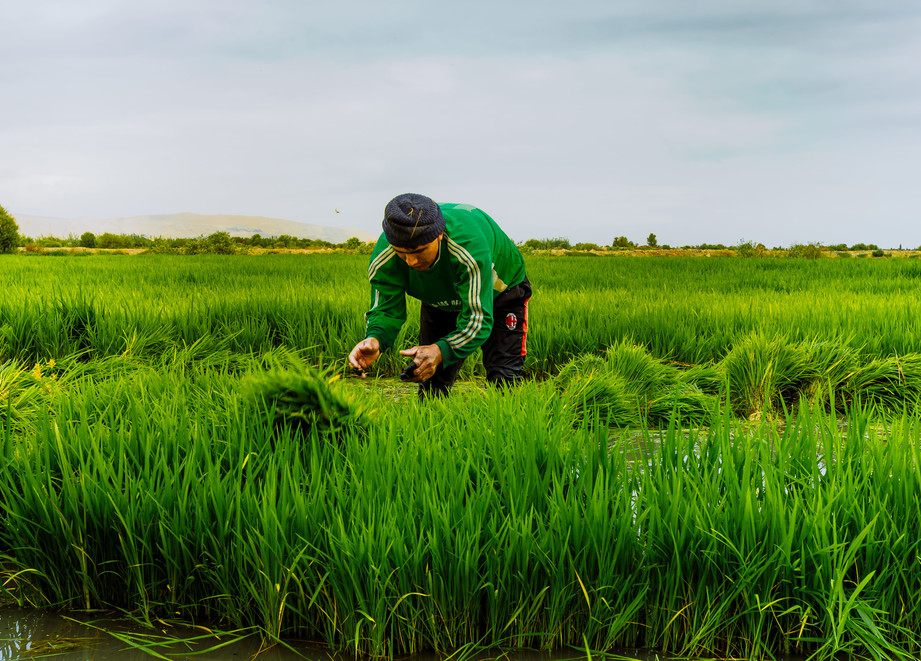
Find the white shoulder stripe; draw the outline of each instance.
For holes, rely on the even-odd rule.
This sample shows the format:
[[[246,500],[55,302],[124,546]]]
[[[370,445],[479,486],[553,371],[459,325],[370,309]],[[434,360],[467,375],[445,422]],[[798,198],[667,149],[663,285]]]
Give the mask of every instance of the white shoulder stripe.
[[[368,277],[369,281],[374,278],[378,270],[396,254],[392,247],[393,246],[388,246],[373,260],[371,262],[369,266]]]
[[[463,347],[470,343],[482,329],[484,317],[484,312],[479,296],[482,283],[482,276],[476,261],[468,251],[449,237],[446,237],[449,252],[466,268],[469,278],[469,284],[467,294],[467,302],[470,312],[470,316],[465,327],[449,336],[448,343],[455,349]]]

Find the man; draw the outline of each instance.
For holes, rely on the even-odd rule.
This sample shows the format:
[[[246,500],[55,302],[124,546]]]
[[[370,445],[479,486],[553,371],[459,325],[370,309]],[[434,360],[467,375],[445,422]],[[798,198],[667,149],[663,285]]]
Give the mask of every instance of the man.
[[[415,372],[409,380],[420,383],[419,396],[447,395],[466,357],[481,347],[488,381],[495,383],[513,383],[520,380],[526,351],[527,304],[532,292],[521,254],[513,242],[486,213],[470,205],[440,204],[420,194],[403,194],[390,201],[384,210],[383,232],[374,249],[369,268],[372,302],[367,314],[366,338],[357,344],[349,355],[350,366],[363,373],[395,340],[406,318],[406,294],[421,300],[419,345],[399,352],[414,359]]]

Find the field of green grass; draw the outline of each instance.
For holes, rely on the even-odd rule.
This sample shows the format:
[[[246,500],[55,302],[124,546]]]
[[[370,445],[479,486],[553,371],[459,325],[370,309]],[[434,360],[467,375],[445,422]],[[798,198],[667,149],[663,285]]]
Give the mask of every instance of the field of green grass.
[[[164,617],[262,633],[268,640],[307,639],[361,654],[393,656],[427,650],[445,653],[483,647],[605,650],[646,647],[684,655],[759,658],[792,654],[915,659],[921,650],[921,336],[920,265],[913,260],[631,259],[530,257],[529,380],[511,392],[483,387],[479,366],[465,366],[463,387],[447,400],[422,404],[395,384],[404,359],[386,355],[368,381],[344,377],[347,351],[363,336],[367,257],[341,254],[242,256],[16,256],[0,259],[0,571],[0,590],[6,600],[42,607],[118,608],[145,622]],[[412,307],[400,346],[412,346],[417,325]]]

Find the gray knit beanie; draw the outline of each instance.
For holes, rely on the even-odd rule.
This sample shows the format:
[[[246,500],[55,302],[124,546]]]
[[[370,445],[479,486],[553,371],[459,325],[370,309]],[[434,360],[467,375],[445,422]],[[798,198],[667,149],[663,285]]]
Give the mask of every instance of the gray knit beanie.
[[[396,196],[387,204],[382,225],[387,240],[391,245],[402,248],[412,249],[434,241],[445,229],[445,221],[440,207],[430,198],[419,194],[408,193]]]

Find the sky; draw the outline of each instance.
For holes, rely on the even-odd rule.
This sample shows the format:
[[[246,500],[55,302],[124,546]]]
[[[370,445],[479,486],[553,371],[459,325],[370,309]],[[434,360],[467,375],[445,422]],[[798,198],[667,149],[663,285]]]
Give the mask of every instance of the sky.
[[[110,218],[182,212],[265,216],[379,232],[384,206],[397,193],[420,192],[438,201],[471,203],[489,213],[515,241],[560,237],[605,245],[621,235],[641,245],[652,232],[660,243],[674,246],[751,241],[776,248],[805,243],[875,243],[885,248],[921,247],[921,4],[913,0],[572,0],[561,2],[486,0],[444,1],[380,0],[4,0],[0,6],[0,204],[11,214],[77,218]]]

